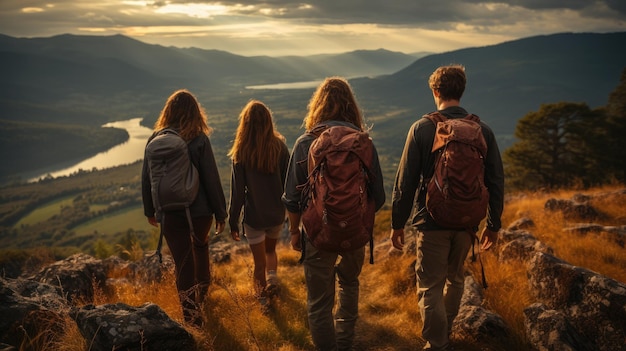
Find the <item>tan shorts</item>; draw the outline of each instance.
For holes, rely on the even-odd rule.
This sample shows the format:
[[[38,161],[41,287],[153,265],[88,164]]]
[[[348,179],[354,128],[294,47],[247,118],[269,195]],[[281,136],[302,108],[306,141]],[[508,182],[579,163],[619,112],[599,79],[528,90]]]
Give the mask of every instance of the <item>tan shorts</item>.
[[[266,237],[272,239],[279,239],[281,231],[283,227],[283,224],[277,225],[278,226],[262,229],[255,229],[244,223],[245,236],[247,239],[249,244],[251,245],[260,243],[264,241]]]

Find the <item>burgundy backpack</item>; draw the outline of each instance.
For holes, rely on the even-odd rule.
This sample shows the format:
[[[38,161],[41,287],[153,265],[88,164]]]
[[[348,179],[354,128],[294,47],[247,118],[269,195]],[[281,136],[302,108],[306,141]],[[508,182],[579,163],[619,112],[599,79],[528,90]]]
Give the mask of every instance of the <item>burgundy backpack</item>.
[[[489,200],[489,194],[484,183],[484,161],[487,150],[486,143],[479,124],[480,120],[478,116],[471,114],[461,119],[448,119],[439,112],[434,112],[423,117],[432,121],[435,125],[436,129],[432,152],[436,153],[433,176],[426,183],[426,207],[429,213],[437,224],[443,227],[453,229],[470,229],[476,227],[486,216]]]
[[[371,176],[370,169],[373,156],[373,144],[368,133],[346,126],[320,126],[310,132],[318,137],[310,145],[308,157],[308,181],[303,190],[303,203],[302,221],[307,236],[315,248],[336,252],[344,252],[361,248],[369,242],[371,247],[375,210],[375,202],[368,192],[368,183]]]

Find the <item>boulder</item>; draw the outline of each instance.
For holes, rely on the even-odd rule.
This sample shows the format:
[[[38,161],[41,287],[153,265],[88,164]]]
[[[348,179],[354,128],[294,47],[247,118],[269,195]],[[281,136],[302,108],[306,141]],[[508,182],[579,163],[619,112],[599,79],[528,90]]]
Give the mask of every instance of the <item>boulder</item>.
[[[81,333],[88,342],[89,350],[96,351],[124,350],[129,351],[148,351],[152,350],[165,351],[190,351],[195,350],[195,342],[191,334],[178,323],[169,318],[165,312],[157,305],[148,303],[138,307],[134,307],[121,303],[95,306],[87,305],[75,311],[73,315]]]
[[[527,261],[533,256],[535,252],[540,252],[553,253],[553,249],[539,241],[531,234],[523,230],[514,231],[504,230],[501,235],[502,244],[498,245],[498,257],[499,261],[504,262],[512,260],[516,260]]]
[[[63,296],[71,302],[79,301],[88,302],[92,301],[94,296],[94,285],[104,291],[108,272],[107,267],[99,260],[87,254],[79,253],[45,267],[29,279],[48,284],[61,288]]]
[[[480,286],[475,281],[471,274],[467,273],[465,280],[464,290],[458,315],[454,321],[452,327],[452,337],[467,340],[472,340],[479,343],[495,343],[503,342],[509,337],[510,333],[509,328],[501,317],[495,313],[486,309],[482,305],[483,299]]]
[[[47,284],[21,279],[14,279],[8,280],[0,277],[0,340],[5,343],[17,347],[23,344],[24,339],[29,340],[37,337],[41,339],[52,340],[59,337],[62,332],[63,319],[70,310],[66,300],[61,297],[57,288]]]
[[[529,229],[535,227],[535,224],[533,220],[527,217],[522,217],[510,224],[507,228],[508,231],[515,231],[525,229]]]
[[[554,310],[549,309],[544,305],[540,303],[536,303],[524,309],[524,322],[526,334],[534,348],[540,350],[567,351],[592,351],[596,349],[590,340],[581,335],[571,324],[564,313]]]
[[[583,335],[595,345],[597,350],[623,350],[626,337],[626,285],[590,270],[572,265],[549,254],[537,252],[528,263],[528,273],[530,290],[538,301],[544,304],[547,309],[558,311],[562,313],[578,334]]]
[[[546,201],[544,208],[549,211],[558,211],[562,212],[564,218],[568,220],[582,219],[583,220],[595,220],[603,217],[595,208],[586,202],[582,203],[572,200],[555,199],[553,198]]]

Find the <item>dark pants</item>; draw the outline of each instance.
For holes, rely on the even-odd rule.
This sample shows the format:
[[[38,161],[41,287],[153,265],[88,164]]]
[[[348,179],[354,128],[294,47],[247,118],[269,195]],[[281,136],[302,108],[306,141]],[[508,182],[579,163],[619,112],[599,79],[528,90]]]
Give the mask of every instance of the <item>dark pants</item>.
[[[175,263],[176,284],[186,322],[201,323],[200,307],[207,292],[210,281],[210,274],[208,240],[208,236],[212,221],[212,217],[198,217],[192,219],[195,236],[191,236],[188,221],[186,215],[164,213],[164,236]]]

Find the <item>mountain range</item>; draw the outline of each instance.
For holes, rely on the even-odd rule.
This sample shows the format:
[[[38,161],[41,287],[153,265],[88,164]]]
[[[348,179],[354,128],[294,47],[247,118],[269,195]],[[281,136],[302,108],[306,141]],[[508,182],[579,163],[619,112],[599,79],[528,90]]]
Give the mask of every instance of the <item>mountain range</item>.
[[[362,106],[380,152],[392,162],[399,157],[407,129],[417,117],[434,109],[427,78],[438,65],[461,63],[467,68],[468,84],[462,105],[488,123],[505,146],[511,143],[517,121],[527,113],[538,110],[541,104],[565,101],[586,103],[593,108],[604,106],[609,94],[618,85],[621,72],[626,66],[626,32],[613,33],[566,33],[531,37],[483,47],[476,47],[435,54],[430,53],[408,54],[384,50],[356,51],[339,54],[276,57],[266,56],[247,57],[216,50],[168,47],[148,44],[123,36],[88,36],[62,35],[46,38],[16,38],[0,34],[0,127],[11,121],[11,133],[0,132],[0,157],[4,159],[32,160],[0,169],[0,178],[25,171],[37,164],[60,162],[79,155],[67,154],[43,157],[20,150],[19,141],[27,140],[34,129],[39,133],[47,129],[38,124],[50,123],[56,126],[85,126],[96,128],[106,122],[143,116],[148,127],[154,122],[167,96],[176,89],[187,88],[194,92],[210,114],[212,123],[223,131],[212,139],[219,147],[227,148],[236,127],[236,115],[248,99],[256,98],[269,103],[288,141],[292,143],[301,131],[299,127],[313,88],[290,90],[250,90],[247,86],[319,80],[332,75],[348,77]],[[74,149],[86,149],[81,143],[96,143],[84,139],[77,139]],[[46,144],[32,146],[28,149],[46,148]]]

